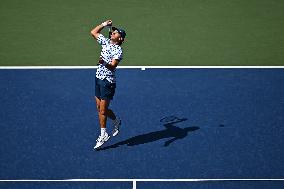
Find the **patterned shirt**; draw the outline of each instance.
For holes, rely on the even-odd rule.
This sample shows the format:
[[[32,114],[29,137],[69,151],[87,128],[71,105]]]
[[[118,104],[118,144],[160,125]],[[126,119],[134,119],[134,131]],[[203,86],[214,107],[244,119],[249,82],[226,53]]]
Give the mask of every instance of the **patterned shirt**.
[[[102,47],[101,53],[100,56],[103,60],[105,62],[108,64],[110,64],[111,63],[113,59],[117,59],[119,62],[120,60],[121,62],[123,53],[122,54],[122,49],[119,45],[113,44],[109,41],[111,40],[106,38],[101,34],[99,34],[97,41]],[[106,68],[104,65],[100,64],[99,65],[96,74],[96,76],[97,78],[102,80],[107,79],[109,82],[114,83],[116,82],[115,71],[115,70],[112,71]]]

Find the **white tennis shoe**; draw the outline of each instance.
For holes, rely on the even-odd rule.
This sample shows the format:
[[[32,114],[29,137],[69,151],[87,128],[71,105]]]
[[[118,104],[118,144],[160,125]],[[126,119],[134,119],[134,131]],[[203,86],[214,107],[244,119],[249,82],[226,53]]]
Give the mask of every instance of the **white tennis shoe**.
[[[109,140],[110,137],[106,132],[104,136],[102,136],[100,135],[96,141],[96,145],[95,145],[94,149],[98,149],[100,147],[106,142]]]
[[[116,122],[115,120],[113,124],[114,126],[114,128],[112,133],[113,137],[117,136],[119,133],[120,132],[121,120],[120,118],[117,118]]]

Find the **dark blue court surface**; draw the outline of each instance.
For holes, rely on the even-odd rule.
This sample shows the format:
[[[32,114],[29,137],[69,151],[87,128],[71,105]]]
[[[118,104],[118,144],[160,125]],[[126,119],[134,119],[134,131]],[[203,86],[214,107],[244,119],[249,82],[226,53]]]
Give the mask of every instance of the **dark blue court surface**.
[[[202,178],[206,179],[223,178],[254,179],[284,178],[284,69],[148,69],[144,71],[137,69],[117,69],[117,91],[111,107],[121,117],[123,122],[120,135],[110,139],[98,152],[93,149],[99,130],[96,108],[93,97],[94,91],[95,69],[82,69],[80,70],[0,70],[0,179],[81,179],[91,178],[122,179],[184,178]],[[219,188],[274,188],[283,188],[284,181],[272,182],[251,182],[182,183],[161,183],[137,182],[137,188]],[[0,188],[132,188],[130,183],[7,183],[0,182]],[[113,129],[108,122],[108,133]]]

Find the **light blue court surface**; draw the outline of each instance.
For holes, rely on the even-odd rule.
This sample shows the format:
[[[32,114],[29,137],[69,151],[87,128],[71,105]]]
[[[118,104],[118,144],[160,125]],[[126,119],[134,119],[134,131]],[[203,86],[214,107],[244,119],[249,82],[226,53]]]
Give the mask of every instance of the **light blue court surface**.
[[[245,179],[263,179],[284,178],[284,69],[145,69],[117,69],[117,91],[111,107],[121,117],[123,122],[120,135],[110,139],[99,152],[93,149],[99,130],[96,108],[93,97],[94,91],[95,69],[81,69],[69,70],[65,69],[15,70],[0,70],[0,179],[88,179],[92,178],[101,179],[196,179],[232,178]],[[268,188],[272,186],[277,189],[283,188],[284,181],[247,181],[239,182],[200,182],[196,183],[158,182],[137,182],[137,188],[225,188]],[[132,188],[132,182],[86,182],[42,183],[0,182],[0,189],[13,188],[60,188]],[[108,131],[113,130],[109,121]]]

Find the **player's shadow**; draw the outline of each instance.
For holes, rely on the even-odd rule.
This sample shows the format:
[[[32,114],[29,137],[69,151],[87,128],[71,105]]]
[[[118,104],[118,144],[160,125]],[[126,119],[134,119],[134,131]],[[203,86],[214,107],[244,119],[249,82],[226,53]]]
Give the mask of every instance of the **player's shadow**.
[[[103,150],[111,149],[112,148],[116,148],[123,145],[132,146],[139,145],[156,141],[162,139],[171,138],[164,143],[165,148],[177,140],[185,138],[188,134],[189,133],[195,131],[199,129],[199,127],[193,126],[192,127],[180,128],[174,125],[175,124],[186,121],[188,119],[184,118],[178,118],[174,116],[169,116],[162,119],[160,120],[165,124],[163,124],[166,129],[135,136],[126,140],[119,142],[115,144],[98,149],[98,151]]]

